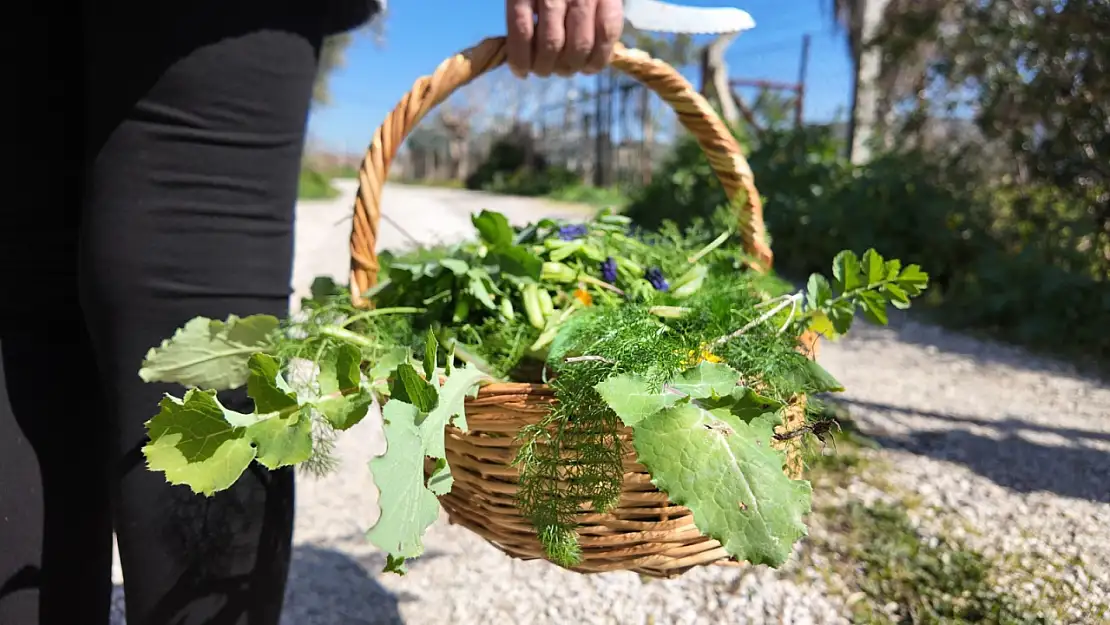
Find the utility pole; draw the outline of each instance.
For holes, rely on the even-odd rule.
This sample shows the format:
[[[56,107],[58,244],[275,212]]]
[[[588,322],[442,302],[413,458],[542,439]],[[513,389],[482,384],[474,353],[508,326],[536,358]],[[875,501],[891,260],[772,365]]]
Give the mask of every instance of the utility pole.
[[[852,114],[849,129],[849,159],[854,164],[866,163],[871,157],[871,148],[878,109],[879,94],[876,85],[881,70],[882,54],[880,50],[869,45],[881,28],[885,11],[891,0],[861,0],[862,21],[859,42],[860,51],[855,61],[855,78],[853,91]]]
[[[811,35],[807,32],[803,37],[801,56],[798,74],[795,119],[795,127],[801,129],[803,122],[804,103],[806,92],[806,84],[808,65],[810,53]]]

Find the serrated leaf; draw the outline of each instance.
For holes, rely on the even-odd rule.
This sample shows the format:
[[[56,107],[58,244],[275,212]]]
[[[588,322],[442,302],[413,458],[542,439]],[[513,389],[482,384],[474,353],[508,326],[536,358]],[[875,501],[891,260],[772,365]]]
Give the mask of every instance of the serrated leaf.
[[[859,299],[864,315],[872,322],[879,325],[887,325],[888,321],[888,317],[886,309],[886,301],[882,295],[876,291],[865,291],[859,294]]]
[[[759,418],[765,420],[773,426],[781,424],[781,417],[778,413],[783,406],[781,402],[765,396],[748,387],[738,386],[727,395],[708,401],[699,402],[716,415],[718,411],[722,411],[746,422]]]
[[[478,231],[482,240],[492,248],[507,247],[513,244],[514,232],[507,219],[503,214],[483,209],[478,215],[472,215],[472,223]]]
[[[918,295],[928,286],[928,274],[921,270],[919,266],[915,264],[911,264],[902,269],[895,283],[904,290],[909,296],[913,297]]]
[[[811,487],[808,482],[790,480],[783,472],[784,454],[770,446],[774,430],[769,422],[757,418],[748,423],[728,415],[715,415],[689,402],[655,414],[635,425],[633,441],[639,460],[649,469],[654,484],[667,494],[674,503],[689,507],[693,512],[695,525],[701,532],[718,540],[729,554],[742,561],[776,567],[786,562],[796,541],[808,534],[802,518],[810,511]]]
[[[849,301],[845,300],[840,300],[831,306],[827,312],[830,321],[834,329],[837,334],[845,334],[849,331],[854,319],[855,311],[853,304]]]
[[[146,382],[163,382],[176,383],[188,387],[199,387],[218,391],[241,387],[249,377],[248,362],[252,354],[272,349],[271,332],[278,327],[278,318],[268,315],[254,315],[242,318],[233,315],[222,321],[201,317],[192,319],[174,333],[173,337],[162,342],[161,346],[148,351],[138,375]]]
[[[609,377],[593,387],[625,425],[631,426],[648,417],[678,402],[682,397],[655,387],[645,378],[637,374],[620,374]]]
[[[861,260],[862,270],[867,286],[872,286],[881,282],[886,279],[886,274],[884,260],[882,256],[874,249],[868,249],[864,254]]]
[[[215,392],[192,389],[187,392],[182,400],[167,395],[160,403],[160,412],[146,423],[150,441],[142,450],[150,470],[163,472],[168,482],[177,485],[188,485],[194,492],[208,496],[231,486],[255,458],[256,450],[245,435],[246,429],[232,426],[225,418],[225,410],[216,399]]]
[[[843,250],[834,257],[833,266],[833,272],[839,293],[844,293],[863,286],[862,276],[860,274],[861,269],[859,260],[856,254],[850,250]]]
[[[902,288],[894,284],[887,284],[882,287],[882,292],[888,301],[897,308],[903,310],[910,308],[911,303],[908,296]]]
[[[391,390],[391,399],[412,404],[421,412],[430,412],[437,406],[438,394],[433,384],[424,378],[408,363],[403,363],[397,367],[393,384]]]
[[[833,295],[832,289],[827,279],[823,275],[815,273],[811,275],[807,283],[806,298],[806,304],[809,309],[820,309],[827,302],[832,299]]]
[[[424,458],[420,433],[416,423],[418,412],[416,406],[393,399],[386,403],[382,412],[387,447],[385,454],[370,461],[370,468],[379,492],[380,517],[366,535],[373,544],[393,558],[412,558],[421,555],[424,550],[422,538],[426,530],[439,518],[439,503],[434,493],[425,487]]]
[[[357,348],[348,344],[344,344],[335,349],[330,350],[323,355],[319,363],[320,371],[318,378],[321,396],[312,403],[336,430],[346,430],[358,423],[366,416],[373,399],[370,393],[363,389],[360,367],[361,363],[361,354]]]
[[[700,399],[730,394],[736,387],[740,378],[740,373],[726,364],[703,361],[696,366],[682,372],[671,384],[673,388],[693,398]]]
[[[256,444],[256,459],[263,465],[272,470],[306,461],[312,456],[313,448],[311,419],[299,412],[286,417],[280,417],[263,420],[247,428],[246,436]]]
[[[885,262],[884,266],[885,276],[886,280],[893,280],[897,278],[901,270],[902,262],[898,259],[892,259]]]
[[[476,396],[479,382],[487,375],[469,363],[463,368],[454,370],[439,389],[439,399],[435,408],[426,415],[418,424],[421,438],[424,445],[424,454],[433,458],[445,458],[445,438],[444,429],[450,423],[464,432],[468,429],[465,417],[465,398]]]

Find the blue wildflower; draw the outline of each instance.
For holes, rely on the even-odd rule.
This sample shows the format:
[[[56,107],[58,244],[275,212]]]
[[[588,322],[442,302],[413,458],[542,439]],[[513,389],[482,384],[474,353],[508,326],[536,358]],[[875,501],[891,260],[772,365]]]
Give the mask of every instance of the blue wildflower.
[[[654,267],[648,269],[645,273],[645,280],[646,278],[657,291],[666,291],[669,289],[669,285],[660,269]]]
[[[581,224],[572,224],[560,228],[558,235],[561,240],[570,241],[584,236],[587,234],[588,230],[586,226]]]
[[[614,284],[617,279],[617,265],[615,259],[612,257],[608,257],[601,265],[601,269],[602,279],[610,284]]]

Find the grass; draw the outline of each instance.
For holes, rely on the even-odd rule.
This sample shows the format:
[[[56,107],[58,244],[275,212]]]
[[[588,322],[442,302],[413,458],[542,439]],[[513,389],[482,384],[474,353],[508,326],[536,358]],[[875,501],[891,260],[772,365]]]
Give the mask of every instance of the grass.
[[[916,527],[908,513],[922,505],[915,497],[899,494],[881,475],[890,468],[870,451],[877,446],[855,428],[846,410],[831,405],[828,409],[844,429],[833,436],[828,448],[812,450],[807,456],[808,477],[814,485],[813,529],[804,556],[808,564],[840,578],[851,622],[868,625],[960,625],[978,623],[996,625],[1029,625],[1056,622],[1044,614],[1051,612],[1048,607],[1028,605],[1012,595],[997,590],[995,581],[1006,563],[991,561],[980,553],[944,536],[926,536]],[[863,480],[891,498],[867,503],[849,496],[848,485]]]
[[[298,199],[320,200],[325,199],[331,199],[338,196],[338,192],[331,184],[331,177],[317,170],[306,167],[302,167],[299,176]]]

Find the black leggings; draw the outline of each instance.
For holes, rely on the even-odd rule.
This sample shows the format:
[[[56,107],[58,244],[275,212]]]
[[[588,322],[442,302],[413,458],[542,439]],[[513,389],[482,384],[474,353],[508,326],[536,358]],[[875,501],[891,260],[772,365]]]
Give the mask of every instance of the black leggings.
[[[18,32],[5,37],[2,108],[7,159],[0,232],[0,625],[97,625],[109,622],[112,530],[117,533],[124,573],[128,625],[225,624],[277,625],[291,553],[293,473],[250,469],[234,487],[209,499],[166,484],[163,474],[147,471],[142,454],[146,420],[154,415],[163,392],[181,395],[181,387],[143,383],[136,373],[146,352],[192,317],[286,313],[291,289],[293,218],[300,159],[321,39],[337,26],[321,2],[306,0],[190,0],[179,3],[91,0],[81,3],[14,3],[4,15],[9,31],[22,30],[32,45],[17,49]],[[244,392],[233,392],[224,401],[249,411]],[[352,26],[369,17],[370,2],[362,0],[363,11],[341,26]]]

